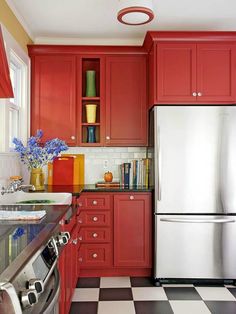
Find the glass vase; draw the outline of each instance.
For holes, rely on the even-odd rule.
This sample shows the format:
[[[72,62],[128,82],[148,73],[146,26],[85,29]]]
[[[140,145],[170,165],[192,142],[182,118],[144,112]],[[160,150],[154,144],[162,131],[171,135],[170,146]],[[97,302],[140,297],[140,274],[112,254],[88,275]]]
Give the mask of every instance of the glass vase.
[[[94,126],[88,126],[87,129],[87,143],[96,143],[96,134],[95,136],[96,127]]]
[[[88,70],[90,71],[86,71],[86,97],[96,97],[96,89],[95,76],[96,72],[92,70]]]
[[[44,190],[44,174],[42,168],[33,168],[32,170],[31,168],[30,180],[30,184],[34,185],[35,189],[35,191],[40,191]]]

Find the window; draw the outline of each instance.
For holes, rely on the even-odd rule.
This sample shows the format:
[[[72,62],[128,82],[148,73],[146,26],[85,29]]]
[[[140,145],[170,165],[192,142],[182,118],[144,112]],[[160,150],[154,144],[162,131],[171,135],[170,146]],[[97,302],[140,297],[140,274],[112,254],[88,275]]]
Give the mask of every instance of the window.
[[[13,150],[14,146],[12,143],[13,138],[16,137],[21,138],[25,142],[29,133],[29,104],[29,58],[12,36],[2,26],[7,57],[8,59],[10,75],[14,94],[14,98],[8,99],[0,99],[0,152],[8,152]]]

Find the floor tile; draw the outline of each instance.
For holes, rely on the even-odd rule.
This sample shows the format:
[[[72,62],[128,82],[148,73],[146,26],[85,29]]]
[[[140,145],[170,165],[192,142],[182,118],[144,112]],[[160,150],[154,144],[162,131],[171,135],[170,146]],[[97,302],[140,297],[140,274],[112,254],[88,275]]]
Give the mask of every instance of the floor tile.
[[[99,300],[102,301],[114,301],[129,300],[133,300],[132,292],[131,288],[102,288],[100,289]]]
[[[98,307],[98,314],[136,314],[133,301],[100,301]],[[85,313],[80,313],[83,314]]]
[[[85,301],[98,301],[99,295],[99,288],[76,288],[73,295],[72,302]]]
[[[228,301],[206,301],[205,303],[208,307],[212,314],[235,314],[236,312],[236,302]]]
[[[167,297],[163,287],[136,287],[132,288],[133,298],[133,299],[139,301],[137,300],[143,301],[148,300],[152,301],[159,300],[167,300]]]
[[[236,288],[228,288],[228,290],[232,293],[235,298],[236,298]]]
[[[100,278],[98,277],[92,277],[90,278],[79,278],[78,283],[77,281],[77,286],[75,287],[80,288],[99,288],[100,284]]]
[[[168,301],[136,301],[134,302],[136,313],[137,314],[174,314],[170,305]]]
[[[118,288],[127,287],[131,287],[130,278],[131,277],[101,277],[101,281],[100,286],[102,288]]]
[[[70,313],[71,314],[97,314],[98,302],[73,302],[71,306]]]
[[[174,313],[175,314],[183,314],[187,313],[196,314],[211,314],[211,313],[208,308],[204,302],[205,301],[192,301],[186,300],[184,301],[180,300],[170,301],[170,304]]]
[[[130,278],[131,284],[131,286],[134,287],[153,287],[154,285],[151,278],[149,277],[132,277]]]
[[[233,295],[229,292],[227,288],[223,287],[196,287],[196,289],[203,300],[216,301],[235,301],[235,299]]]
[[[192,287],[183,287],[179,288],[175,287],[165,287],[164,289],[167,296],[169,300],[201,300],[201,298],[197,291]]]

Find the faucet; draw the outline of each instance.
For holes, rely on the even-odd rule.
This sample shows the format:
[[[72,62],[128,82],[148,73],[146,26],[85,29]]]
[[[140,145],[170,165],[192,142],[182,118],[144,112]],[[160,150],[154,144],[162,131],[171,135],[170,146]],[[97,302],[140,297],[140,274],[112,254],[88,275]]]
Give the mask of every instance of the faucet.
[[[17,191],[21,191],[25,189],[30,189],[34,191],[35,191],[35,186],[33,185],[23,185],[23,180],[21,179],[17,179],[19,180],[13,180],[9,185],[7,188],[2,187],[1,195],[3,195],[9,193],[13,193]]]

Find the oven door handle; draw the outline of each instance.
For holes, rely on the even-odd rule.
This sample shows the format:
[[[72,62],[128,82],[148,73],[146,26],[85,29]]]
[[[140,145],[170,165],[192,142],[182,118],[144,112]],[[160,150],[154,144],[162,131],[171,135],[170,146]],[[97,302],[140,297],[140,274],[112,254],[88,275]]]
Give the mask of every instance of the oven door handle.
[[[5,283],[0,283],[0,290],[5,291],[8,295],[11,301],[13,309],[14,309],[14,313],[21,314],[22,314],[22,311],[18,296],[13,285],[12,284],[8,282],[3,282]]]
[[[45,307],[42,312],[42,314],[46,314],[57,313],[54,308],[54,307],[58,305],[58,302],[60,290],[60,275],[58,270],[56,266],[53,273],[54,273],[55,278],[54,280],[55,282],[55,286],[52,294],[48,301],[47,305]]]

